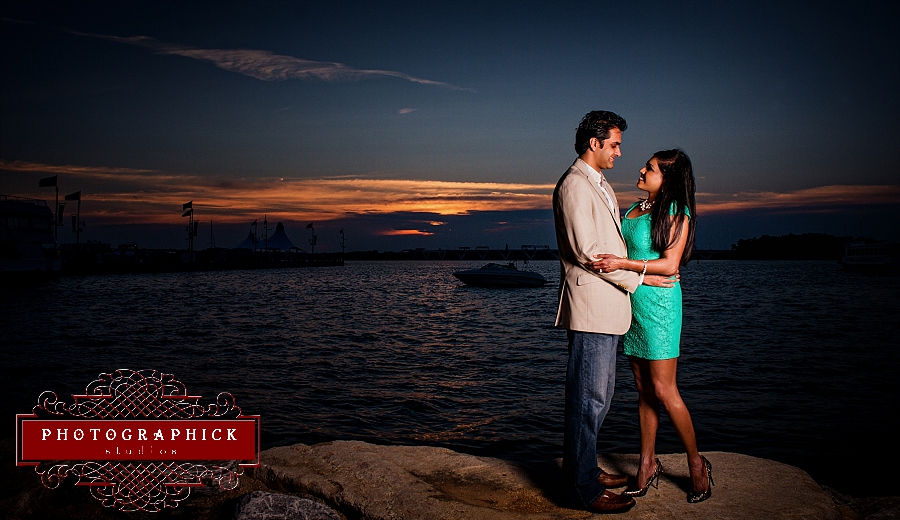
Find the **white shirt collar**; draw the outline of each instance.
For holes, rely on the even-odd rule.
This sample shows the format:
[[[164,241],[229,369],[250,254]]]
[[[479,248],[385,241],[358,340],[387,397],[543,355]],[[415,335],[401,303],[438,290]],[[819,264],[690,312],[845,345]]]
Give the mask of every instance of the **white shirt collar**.
[[[607,190],[603,185],[604,177],[602,173],[598,172],[585,162],[584,163],[587,168],[588,173],[592,180],[596,183],[600,190],[603,194],[610,208],[615,208],[617,207],[611,196]]]
[[[589,176],[597,183],[597,185],[602,187],[603,175],[599,172],[598,172],[585,162],[585,165],[587,168]]]

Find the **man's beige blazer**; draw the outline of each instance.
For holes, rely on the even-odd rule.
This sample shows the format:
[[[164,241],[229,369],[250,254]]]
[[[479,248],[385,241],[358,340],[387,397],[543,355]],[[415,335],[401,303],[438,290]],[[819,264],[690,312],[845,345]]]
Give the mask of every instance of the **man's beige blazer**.
[[[622,257],[627,257],[627,248],[621,232],[621,221],[616,207],[610,207],[598,185],[589,177],[587,164],[579,158],[559,180],[553,195],[553,205],[556,235],[561,267],[559,291],[559,301],[556,325],[570,330],[611,334],[624,334],[630,326],[631,320],[630,294],[636,290],[641,276],[633,271],[619,270],[612,273],[598,273],[583,267],[596,254],[609,253]],[[609,196],[615,201],[615,193],[608,187]]]

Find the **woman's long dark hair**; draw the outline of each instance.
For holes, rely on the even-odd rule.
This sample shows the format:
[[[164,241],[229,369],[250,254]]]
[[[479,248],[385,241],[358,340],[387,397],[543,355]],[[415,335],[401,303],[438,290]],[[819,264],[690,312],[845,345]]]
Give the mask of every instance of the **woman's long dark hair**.
[[[651,211],[652,226],[651,231],[652,243],[655,250],[662,253],[681,236],[684,220],[689,214],[689,223],[687,240],[680,264],[686,265],[693,250],[696,221],[695,198],[695,187],[691,161],[685,152],[679,149],[656,152],[653,156],[657,161],[662,177],[662,184]],[[677,227],[673,237],[672,228],[673,224]]]

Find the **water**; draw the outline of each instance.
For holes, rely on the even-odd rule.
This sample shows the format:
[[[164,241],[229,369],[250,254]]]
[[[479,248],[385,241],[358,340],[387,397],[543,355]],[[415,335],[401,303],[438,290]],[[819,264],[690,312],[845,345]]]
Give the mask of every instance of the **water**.
[[[3,415],[29,412],[43,390],[53,390],[67,403],[100,373],[122,368],[153,369],[173,374],[207,404],[221,391],[231,392],[246,413],[262,415],[263,447],[348,438],[390,444],[424,444],[521,461],[541,461],[561,456],[563,395],[566,357],[565,332],[552,327],[556,306],[557,262],[534,262],[529,266],[555,282],[544,288],[507,290],[464,287],[451,274],[456,270],[479,266],[475,262],[352,262],[343,267],[62,278],[35,288],[3,290],[1,323]],[[683,273],[685,315],[678,384],[694,419],[701,451],[731,451],[778,460],[806,469],[818,482],[860,496],[896,494],[886,479],[898,462],[895,449],[900,353],[897,348],[900,278],[848,274],[831,262],[719,262],[693,262]],[[638,453],[637,399],[626,358],[620,356],[616,397],[601,433],[601,452]],[[657,445],[660,453],[684,451],[665,418]]]

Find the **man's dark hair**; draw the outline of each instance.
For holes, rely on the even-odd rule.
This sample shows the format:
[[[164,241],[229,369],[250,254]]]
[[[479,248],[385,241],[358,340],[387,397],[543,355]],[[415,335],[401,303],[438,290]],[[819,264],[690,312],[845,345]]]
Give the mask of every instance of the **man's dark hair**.
[[[612,112],[606,111],[591,111],[583,117],[576,131],[575,148],[577,155],[583,155],[589,148],[589,142],[591,138],[596,138],[601,142],[601,147],[604,140],[608,139],[612,128],[616,128],[623,132],[627,129],[627,124],[624,118]]]

